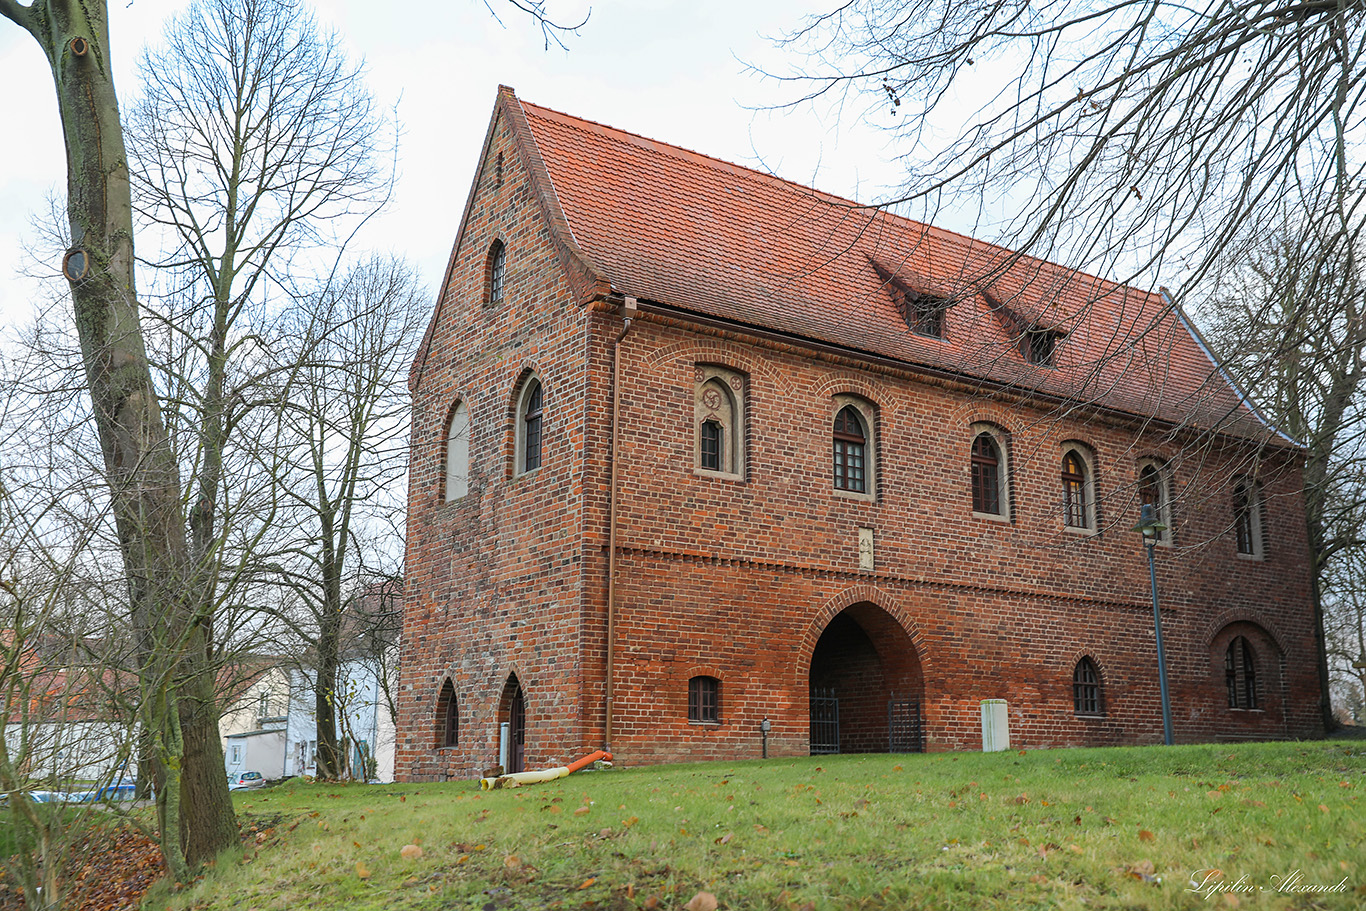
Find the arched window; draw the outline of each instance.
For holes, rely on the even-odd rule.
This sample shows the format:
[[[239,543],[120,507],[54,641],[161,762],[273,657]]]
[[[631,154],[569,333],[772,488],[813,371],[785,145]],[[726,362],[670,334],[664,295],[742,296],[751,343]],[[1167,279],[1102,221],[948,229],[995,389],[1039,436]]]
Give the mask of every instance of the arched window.
[[[719,702],[720,681],[716,677],[704,676],[694,676],[689,681],[688,716],[689,722],[702,723],[720,723]]]
[[[501,303],[504,296],[506,258],[506,248],[502,241],[495,240],[489,251],[486,270],[487,274],[487,289],[486,304],[491,305]]]
[[[743,479],[745,462],[744,432],[745,382],[740,374],[719,366],[698,365],[695,374],[694,401],[694,469],[734,479]]]
[[[834,422],[833,435],[833,459],[834,485],[836,489],[862,493],[867,492],[866,463],[867,435],[857,409],[848,404],[838,412]]]
[[[988,515],[1003,515],[1002,498],[1004,476],[1000,446],[991,432],[981,431],[974,439],[971,452],[972,506],[973,512]]]
[[[469,445],[469,414],[464,402],[459,402],[453,410],[447,429],[445,468],[445,502],[452,502],[463,497],[468,491]]]
[[[1161,544],[1170,543],[1172,535],[1170,501],[1168,494],[1165,473],[1156,462],[1144,462],[1139,469],[1138,486],[1140,506],[1149,505],[1153,507],[1153,514],[1165,527],[1158,532],[1157,542]]]
[[[1244,479],[1236,482],[1233,491],[1233,514],[1237,551],[1241,555],[1256,557],[1262,557],[1264,550],[1264,544],[1262,530],[1262,508],[1260,490],[1254,482]]]
[[[1074,694],[1074,712],[1079,715],[1103,715],[1103,707],[1100,677],[1095,664],[1088,655],[1079,660],[1075,668],[1073,680]]]
[[[436,744],[438,748],[451,747],[458,745],[459,720],[457,699],[451,682],[448,678],[443,684],[437,704],[436,715],[437,728],[436,737]]]
[[[1256,674],[1253,650],[1245,637],[1237,636],[1230,642],[1225,655],[1225,673],[1229,707],[1235,709],[1254,709],[1258,708]]]
[[[517,445],[516,462],[516,470],[518,474],[533,471],[541,466],[542,460],[544,417],[544,398],[542,384],[533,376],[527,382],[520,397],[517,415],[516,441]]]
[[[1072,529],[1092,530],[1095,526],[1095,495],[1093,473],[1088,454],[1078,443],[1064,444],[1061,472],[1061,479],[1063,498],[1063,514],[1065,526]]]

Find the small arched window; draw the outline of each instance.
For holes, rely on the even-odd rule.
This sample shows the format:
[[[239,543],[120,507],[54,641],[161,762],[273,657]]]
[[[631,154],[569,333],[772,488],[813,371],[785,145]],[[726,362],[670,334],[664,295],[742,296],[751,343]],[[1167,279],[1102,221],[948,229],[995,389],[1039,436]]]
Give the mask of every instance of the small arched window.
[[[437,729],[436,744],[438,748],[451,747],[458,745],[459,721],[458,704],[452,683],[448,678],[443,684],[438,700],[436,712]]]
[[[744,432],[745,385],[742,375],[722,367],[697,365],[695,376],[694,399],[694,468],[702,472],[717,474],[732,479],[743,479],[745,469]]]
[[[694,676],[689,681],[688,706],[688,718],[691,723],[720,723],[719,702],[720,681],[716,677],[706,676]]]
[[[506,246],[499,240],[495,240],[489,251],[487,263],[487,294],[486,303],[490,305],[501,303],[504,296],[505,275],[506,267]]]
[[[1254,709],[1258,708],[1256,670],[1253,649],[1244,636],[1237,636],[1230,642],[1225,655],[1225,673],[1229,707],[1235,709]]]
[[[1170,498],[1167,491],[1166,478],[1162,469],[1156,463],[1148,462],[1139,467],[1138,484],[1140,506],[1153,506],[1153,514],[1164,527],[1158,533],[1157,542],[1161,544],[1171,543],[1171,521]]]
[[[867,491],[866,464],[867,435],[858,412],[851,404],[841,409],[835,418],[833,432],[833,456],[834,488],[863,494]]]
[[[1233,491],[1233,515],[1237,549],[1238,554],[1254,557],[1263,557],[1264,549],[1262,522],[1262,508],[1260,490],[1254,482],[1244,479],[1236,482]]]
[[[1002,482],[1003,478],[1001,453],[995,437],[989,432],[983,431],[974,438],[971,453],[972,505],[973,512],[988,515],[1002,515]]]
[[[1100,676],[1093,660],[1088,656],[1079,660],[1074,670],[1073,686],[1074,690],[1074,712],[1079,715],[1103,715],[1103,706]]]
[[[464,402],[459,402],[453,410],[447,429],[447,435],[445,461],[445,502],[452,502],[465,496],[468,490],[469,446],[469,414]]]
[[[517,447],[516,470],[518,474],[533,471],[541,466],[542,460],[545,403],[542,384],[537,378],[533,377],[527,381],[519,401],[516,436]]]

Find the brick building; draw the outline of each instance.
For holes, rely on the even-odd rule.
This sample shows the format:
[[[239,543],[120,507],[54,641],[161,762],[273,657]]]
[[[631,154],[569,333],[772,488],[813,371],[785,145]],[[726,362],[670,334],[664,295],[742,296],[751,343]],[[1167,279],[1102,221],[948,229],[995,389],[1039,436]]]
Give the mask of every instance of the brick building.
[[[1006,698],[1014,746],[1156,743],[1162,731],[1146,558],[1134,525],[1145,501],[1169,527],[1155,551],[1177,741],[1313,736],[1321,728],[1298,447],[1264,423],[1218,369],[1194,328],[1163,294],[1144,293],[854,204],[735,165],[525,103],[501,88],[434,315],[411,376],[414,405],[398,758],[400,778],[465,776],[497,762],[500,723],[511,726],[511,766],[556,764],[606,744],[626,763],[759,756],[761,719],[771,720],[770,752],[980,749],[980,700]]]

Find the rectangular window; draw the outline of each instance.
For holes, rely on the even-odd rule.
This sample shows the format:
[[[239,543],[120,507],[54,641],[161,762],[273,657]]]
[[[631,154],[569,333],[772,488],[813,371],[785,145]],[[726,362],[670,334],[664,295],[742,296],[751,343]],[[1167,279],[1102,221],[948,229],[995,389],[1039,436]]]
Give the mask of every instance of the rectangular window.
[[[700,450],[701,468],[718,471],[722,470],[722,457],[724,437],[724,432],[720,422],[708,420],[703,422],[701,429]]]
[[[699,676],[690,679],[689,684],[688,716],[690,722],[709,723],[719,723],[719,680],[713,677]]]

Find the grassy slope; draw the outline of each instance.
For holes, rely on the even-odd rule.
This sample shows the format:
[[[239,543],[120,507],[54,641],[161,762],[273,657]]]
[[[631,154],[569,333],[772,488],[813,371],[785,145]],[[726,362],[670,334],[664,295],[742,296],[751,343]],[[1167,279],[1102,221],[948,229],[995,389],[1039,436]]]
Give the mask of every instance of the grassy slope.
[[[1329,742],[1042,751],[1030,753],[842,756],[585,772],[558,782],[483,793],[472,783],[375,786],[293,785],[238,797],[243,824],[260,832],[242,858],[224,858],[204,880],[172,896],[155,896],[148,906],[203,909],[396,908],[681,908],[699,889],[714,893],[723,908],[816,909],[1358,907],[1366,903],[1366,743]],[[1220,869],[1225,883],[1273,889],[1298,869],[1301,884],[1335,885],[1345,878],[1348,892],[1324,895],[1247,891],[1206,897],[1188,890],[1194,871]],[[405,843],[423,847],[421,858],[402,858]]]

